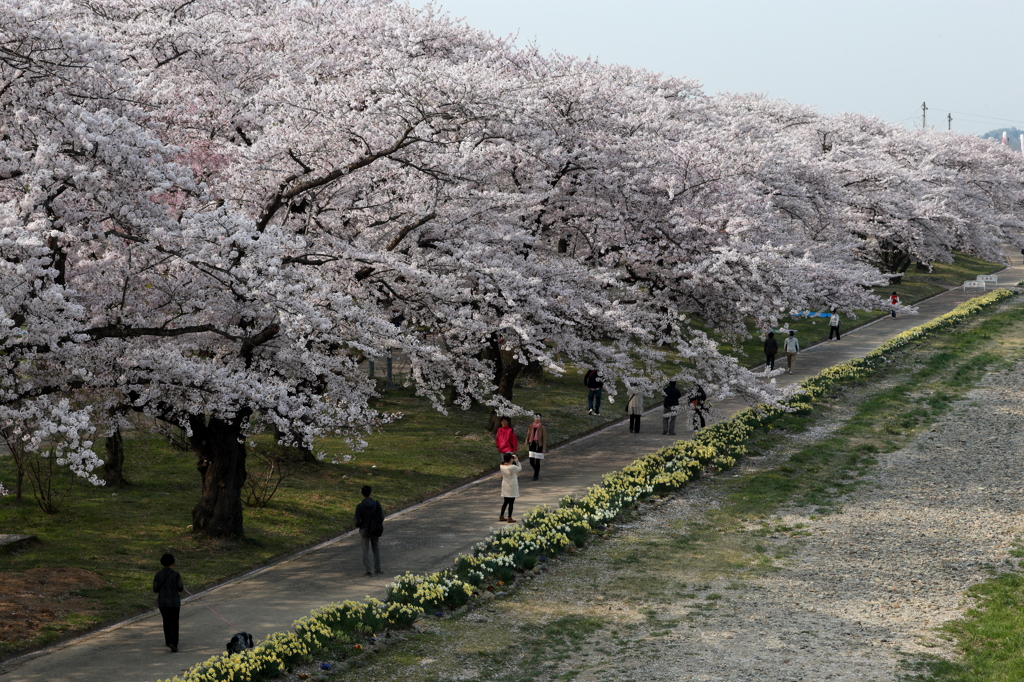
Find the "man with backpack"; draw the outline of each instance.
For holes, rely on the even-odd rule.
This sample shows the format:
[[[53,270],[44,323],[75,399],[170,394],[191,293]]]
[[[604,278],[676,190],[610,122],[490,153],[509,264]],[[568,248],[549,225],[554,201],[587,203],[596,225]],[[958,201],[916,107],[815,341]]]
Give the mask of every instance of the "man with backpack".
[[[675,435],[676,420],[678,412],[678,407],[682,394],[680,390],[676,387],[676,381],[670,381],[664,390],[663,411],[663,435]]]
[[[368,485],[364,485],[361,490],[364,499],[355,509],[355,524],[359,531],[363,553],[363,562],[366,576],[383,573],[380,563],[379,540],[383,533],[383,527],[384,515],[382,507],[379,502],[371,498],[372,488]],[[371,571],[371,548],[373,557],[372,572]]]

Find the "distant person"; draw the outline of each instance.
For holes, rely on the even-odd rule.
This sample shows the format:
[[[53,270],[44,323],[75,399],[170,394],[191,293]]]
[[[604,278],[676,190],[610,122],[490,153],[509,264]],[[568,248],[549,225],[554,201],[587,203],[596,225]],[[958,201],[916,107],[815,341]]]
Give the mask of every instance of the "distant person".
[[[836,342],[840,340],[840,326],[841,322],[839,314],[833,309],[829,324],[830,329],[829,336],[829,341],[831,341],[834,333]]]
[[[800,346],[794,330],[790,330],[788,336],[784,342],[784,351],[787,357],[788,373],[792,375],[793,373],[793,366],[794,360],[800,350]]]
[[[705,408],[706,394],[703,389],[699,384],[695,384],[693,390],[688,398],[688,400],[693,410],[693,419],[692,430],[696,433],[706,426],[705,415]]]
[[[678,412],[678,406],[682,395],[680,390],[676,386],[676,381],[670,381],[666,388],[662,390],[664,394],[663,407],[663,435],[675,435],[676,419]]]
[[[771,370],[774,370],[774,364],[776,356],[778,352],[778,343],[775,338],[774,332],[769,332],[764,344],[764,351],[766,358],[766,367]]]
[[[519,496],[518,475],[522,469],[517,456],[512,453],[504,453],[503,462],[499,467],[502,478],[502,484],[501,488],[503,499],[499,520],[511,523],[518,523],[513,517],[513,510],[515,499]]]
[[[584,378],[584,383],[588,390],[588,414],[595,415],[600,415],[600,405],[603,389],[603,382],[597,369],[591,369],[586,374]]]
[[[502,417],[500,420],[500,425],[495,436],[495,443],[501,457],[507,453],[513,453],[517,452],[519,446],[517,437],[511,425],[510,417]]]
[[[160,562],[163,567],[154,577],[153,592],[158,594],[157,604],[161,614],[165,641],[165,645],[169,647],[172,652],[178,652],[179,636],[179,621],[181,600],[180,595],[184,588],[180,574],[172,569],[176,561],[171,553],[166,553],[161,557]]]
[[[383,533],[384,514],[381,504],[371,497],[372,489],[370,485],[364,485],[361,490],[364,499],[356,506],[354,521],[360,535],[365,576],[382,573],[379,548],[379,539]],[[371,549],[373,562],[371,566]]]
[[[542,422],[542,414],[536,413],[534,419],[527,431],[527,441],[529,452],[529,462],[534,472],[533,480],[538,480],[541,462],[542,462],[546,453],[546,433],[545,428]]]
[[[1024,256],[1024,248],[1022,248],[1021,251],[1022,256]]]
[[[629,433],[639,433],[642,414],[644,409],[642,393],[631,387],[627,387],[627,399],[626,410],[629,416]]]
[[[900,300],[897,292],[895,290],[890,297],[891,312],[891,316],[894,320],[896,317],[896,307],[900,304]]]

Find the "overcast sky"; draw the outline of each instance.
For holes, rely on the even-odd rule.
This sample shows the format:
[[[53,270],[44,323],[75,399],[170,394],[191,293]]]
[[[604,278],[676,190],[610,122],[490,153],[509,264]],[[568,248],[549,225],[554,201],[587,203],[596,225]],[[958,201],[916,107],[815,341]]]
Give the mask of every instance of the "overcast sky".
[[[606,63],[620,63],[698,80],[709,93],[722,91],[757,92],[815,106],[826,114],[852,110],[920,127],[922,102],[928,103],[928,126],[947,127],[947,114],[953,113],[953,129],[977,134],[1008,125],[1024,129],[1024,75],[1018,67],[1024,62],[1024,3],[992,0],[865,0],[837,2],[826,0],[504,0],[442,0],[436,3],[471,26],[500,35],[518,33],[520,46],[534,40],[542,49],[595,57]],[[412,0],[413,6],[424,6],[426,0]]]

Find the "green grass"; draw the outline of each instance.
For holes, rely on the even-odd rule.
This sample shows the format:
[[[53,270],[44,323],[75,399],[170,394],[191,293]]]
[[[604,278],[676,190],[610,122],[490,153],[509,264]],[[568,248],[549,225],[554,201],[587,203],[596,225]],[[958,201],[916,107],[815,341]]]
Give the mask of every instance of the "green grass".
[[[173,450],[164,439],[141,428],[127,433],[125,474],[131,485],[118,489],[77,484],[58,514],[46,515],[39,511],[27,486],[22,504],[15,503],[13,495],[0,499],[0,532],[36,535],[40,543],[24,551],[0,557],[0,572],[43,567],[77,567],[98,573],[106,582],[106,587],[81,592],[97,609],[91,615],[69,613],[28,641],[0,641],[0,657],[154,607],[151,582],[163,551],[174,553],[188,589],[194,592],[350,529],[361,486],[370,483],[386,511],[393,511],[475,478],[498,466],[497,452],[486,428],[489,409],[454,410],[447,416],[432,410],[409,389],[398,388],[384,394],[377,407],[384,411],[404,413],[403,418],[368,438],[368,446],[348,463],[298,464],[267,508],[245,510],[245,538],[237,541],[215,540],[192,536],[186,529],[201,488],[193,454]],[[623,403],[605,404],[601,416],[586,415],[586,397],[581,375],[573,373],[559,378],[523,379],[515,395],[520,402],[544,414],[550,447],[621,417]],[[0,480],[10,485],[14,478],[12,459],[0,456]],[[327,440],[317,445],[331,454],[350,453],[339,440]],[[521,437],[526,420],[516,423]]]

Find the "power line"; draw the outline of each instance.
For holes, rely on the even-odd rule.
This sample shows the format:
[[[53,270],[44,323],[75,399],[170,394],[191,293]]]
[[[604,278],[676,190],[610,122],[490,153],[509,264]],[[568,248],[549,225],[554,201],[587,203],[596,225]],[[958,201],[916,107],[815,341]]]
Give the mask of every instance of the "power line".
[[[1022,124],[1021,120],[1011,119],[1007,119],[964,112],[960,112],[946,109],[949,113],[978,118],[989,119],[991,120]],[[943,107],[937,107],[941,109]]]

